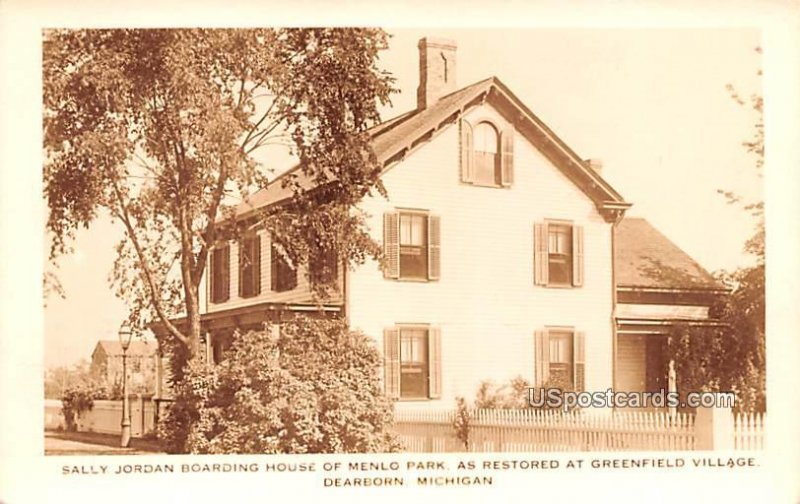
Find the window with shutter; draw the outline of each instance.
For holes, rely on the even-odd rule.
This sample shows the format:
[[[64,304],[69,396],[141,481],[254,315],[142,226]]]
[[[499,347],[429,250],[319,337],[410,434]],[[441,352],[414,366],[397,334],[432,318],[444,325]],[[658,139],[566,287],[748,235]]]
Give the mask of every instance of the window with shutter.
[[[584,370],[585,360],[585,333],[567,328],[549,328],[536,331],[534,344],[535,360],[535,383],[540,387],[545,385],[549,387],[580,391],[584,391],[585,374]]]
[[[384,277],[389,278],[419,280],[438,280],[440,276],[441,248],[441,226],[439,217],[420,211],[401,211],[384,214],[384,250],[385,256]]]
[[[510,187],[513,183],[513,161],[514,129],[510,124],[501,131],[491,120],[482,120],[473,126],[463,118],[460,122],[460,156],[461,182],[487,187]]]
[[[584,250],[583,227],[559,221],[534,223],[534,281],[535,285],[564,287],[569,286],[579,287],[583,285],[584,277]]]
[[[387,395],[392,398],[411,399],[436,399],[441,397],[442,384],[441,363],[441,338],[439,329],[426,326],[400,326],[384,329],[384,382]]]
[[[210,270],[210,295],[212,303],[221,303],[227,301],[230,296],[230,290],[229,279],[230,275],[229,246],[227,244],[214,247],[211,253]]]

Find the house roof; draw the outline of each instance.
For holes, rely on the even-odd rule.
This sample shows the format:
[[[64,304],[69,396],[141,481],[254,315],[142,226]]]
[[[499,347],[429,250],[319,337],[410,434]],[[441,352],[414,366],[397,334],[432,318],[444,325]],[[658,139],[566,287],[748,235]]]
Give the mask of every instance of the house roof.
[[[439,129],[455,122],[465,111],[486,101],[494,104],[511,121],[515,123],[522,134],[535,145],[563,172],[590,197],[601,211],[623,211],[630,206],[619,193],[559,138],[537,117],[496,77],[491,77],[446,95],[425,109],[415,109],[383,122],[369,130],[377,159],[387,170],[414,148],[428,139]],[[311,189],[314,182],[300,171],[298,165],[276,178],[267,188],[259,190],[237,206],[235,212],[236,217],[248,214],[256,209],[286,200],[292,196],[292,188],[282,187],[282,179],[292,173],[299,185],[305,189]]]
[[[152,341],[137,341],[135,340],[131,342],[126,355],[133,356],[150,356],[156,353],[158,346],[156,342]],[[119,341],[113,340],[99,340],[96,345],[95,352],[99,349],[103,349],[107,355],[115,356],[122,355],[122,347]]]
[[[615,271],[617,287],[631,287],[657,289],[705,290],[727,290],[724,286],[687,254],[643,218],[624,217],[615,228]]]

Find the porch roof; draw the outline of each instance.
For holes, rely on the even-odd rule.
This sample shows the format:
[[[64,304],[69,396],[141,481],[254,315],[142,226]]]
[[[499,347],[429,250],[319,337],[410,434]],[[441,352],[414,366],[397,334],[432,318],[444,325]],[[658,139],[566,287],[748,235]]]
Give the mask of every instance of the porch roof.
[[[666,292],[705,291],[726,292],[728,288],[716,279],[685,252],[643,218],[625,217],[615,227],[615,269],[617,288],[639,288]]]

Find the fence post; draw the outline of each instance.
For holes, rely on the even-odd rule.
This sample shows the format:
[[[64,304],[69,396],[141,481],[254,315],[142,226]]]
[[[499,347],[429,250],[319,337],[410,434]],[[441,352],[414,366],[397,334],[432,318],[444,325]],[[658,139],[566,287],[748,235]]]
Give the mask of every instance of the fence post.
[[[733,415],[731,409],[727,407],[699,407],[696,412],[694,428],[695,428],[695,450],[725,450],[734,448],[734,434]]]

